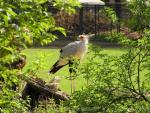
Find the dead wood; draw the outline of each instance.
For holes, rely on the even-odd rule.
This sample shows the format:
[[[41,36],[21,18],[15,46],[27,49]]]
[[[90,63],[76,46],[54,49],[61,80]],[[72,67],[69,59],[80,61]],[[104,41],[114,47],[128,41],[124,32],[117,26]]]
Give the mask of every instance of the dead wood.
[[[55,78],[52,79],[50,83],[46,85],[46,83],[42,80],[38,78],[33,78],[23,77],[23,78],[27,83],[25,87],[22,92],[22,98],[25,99],[26,99],[28,95],[31,99],[30,103],[31,107],[32,110],[36,105],[37,107],[39,100],[42,101],[40,100],[44,100],[50,98],[51,98],[55,100],[56,104],[59,104],[61,100],[69,100],[69,95],[59,89],[58,90],[59,79],[55,77]]]

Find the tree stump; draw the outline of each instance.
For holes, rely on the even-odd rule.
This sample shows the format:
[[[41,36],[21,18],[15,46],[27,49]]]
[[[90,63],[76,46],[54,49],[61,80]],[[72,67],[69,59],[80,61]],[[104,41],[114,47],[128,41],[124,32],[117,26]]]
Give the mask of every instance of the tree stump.
[[[69,100],[69,95],[59,89],[58,88],[59,82],[59,78],[55,77],[54,77],[49,84],[45,85],[47,84],[42,80],[38,78],[27,78],[26,81],[27,83],[22,92],[22,98],[25,99],[29,96],[31,100],[30,99],[30,103],[31,109],[35,108],[37,105],[38,107],[39,99],[42,100],[48,100],[46,99],[51,98],[55,100],[56,104],[60,104],[60,101],[63,100]]]

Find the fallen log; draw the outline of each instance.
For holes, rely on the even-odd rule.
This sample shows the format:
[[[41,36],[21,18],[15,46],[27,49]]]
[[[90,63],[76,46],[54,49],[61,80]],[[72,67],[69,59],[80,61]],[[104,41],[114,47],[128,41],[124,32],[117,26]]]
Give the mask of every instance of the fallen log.
[[[41,100],[45,100],[49,98],[51,98],[55,100],[56,104],[59,104],[61,100],[69,100],[69,95],[59,89],[58,90],[59,81],[57,77],[56,79],[56,77],[52,79],[52,81],[48,84],[47,84],[42,80],[38,78],[29,78],[24,77],[24,80],[27,82],[22,92],[22,98],[25,99],[29,96],[31,100],[30,99],[30,103],[31,109],[32,109],[37,106],[38,106],[39,99],[41,102]]]

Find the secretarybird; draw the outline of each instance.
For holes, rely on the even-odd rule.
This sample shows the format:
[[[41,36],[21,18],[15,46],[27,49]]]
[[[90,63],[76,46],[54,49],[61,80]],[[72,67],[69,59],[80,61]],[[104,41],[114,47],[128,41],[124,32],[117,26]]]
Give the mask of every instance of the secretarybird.
[[[49,72],[49,74],[53,74],[55,73],[60,69],[65,66],[69,64],[69,72],[72,73],[73,69],[72,71],[71,67],[73,63],[74,59],[81,60],[84,56],[86,53],[88,49],[88,42],[91,37],[93,37],[93,35],[79,35],[79,41],[77,41],[70,43],[64,47],[60,50],[60,56],[58,60],[52,67]]]

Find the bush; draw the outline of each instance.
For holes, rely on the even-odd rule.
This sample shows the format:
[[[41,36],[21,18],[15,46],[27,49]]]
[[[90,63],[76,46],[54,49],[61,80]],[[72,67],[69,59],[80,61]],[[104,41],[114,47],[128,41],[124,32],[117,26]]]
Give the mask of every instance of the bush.
[[[149,85],[150,78],[148,77],[150,72],[149,68],[150,62],[150,52],[149,54],[150,49],[149,30],[145,30],[144,35],[143,33],[143,38],[135,41],[133,41],[124,37],[120,37],[119,42],[124,45],[125,48],[126,46],[127,51],[126,53],[122,55],[117,57],[111,56],[105,55],[107,54],[102,54],[102,50],[98,47],[92,47],[87,59],[88,59],[87,63],[83,64],[81,67],[80,72],[83,77],[87,80],[87,84],[88,84],[85,88],[80,91],[75,92],[69,104],[72,109],[76,109],[87,113],[96,112],[117,113],[128,112],[126,113],[133,112],[139,113],[142,112],[150,112],[150,110],[148,106],[150,105],[150,98],[149,94],[150,90]],[[99,59],[101,60],[96,60]]]

